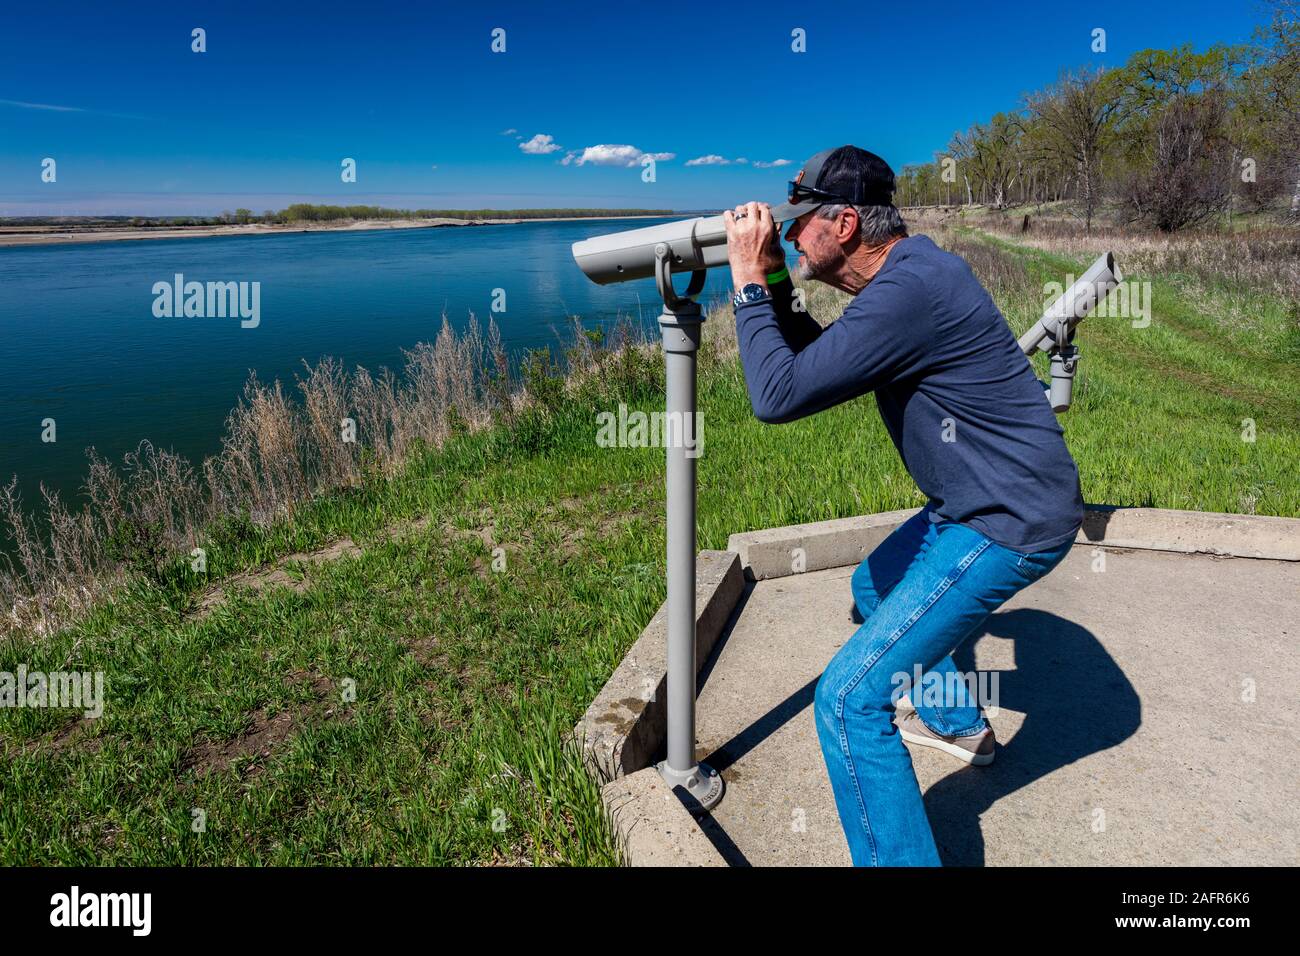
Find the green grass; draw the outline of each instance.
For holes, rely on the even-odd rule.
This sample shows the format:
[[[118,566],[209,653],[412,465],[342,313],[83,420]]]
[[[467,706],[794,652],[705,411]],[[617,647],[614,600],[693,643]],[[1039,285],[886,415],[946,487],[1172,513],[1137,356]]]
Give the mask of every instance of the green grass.
[[[1086,501],[1112,504],[1295,516],[1300,510],[1300,386],[1299,328],[1288,302],[1223,285],[1207,286],[1189,277],[1134,274],[1126,278],[1151,284],[1150,325],[1135,328],[1131,319],[1105,318],[1085,322],[1077,339],[1084,355],[1074,410],[1060,418],[1078,465]],[[1085,264],[986,238],[1019,259],[1035,282],[1058,281],[1067,271],[1077,275]],[[1003,308],[1016,331],[1028,328],[1042,302],[1030,301]],[[1244,421],[1254,421],[1254,442],[1243,440]],[[1046,358],[1034,359],[1041,378],[1047,378]]]
[[[0,670],[104,670],[108,699],[102,719],[83,722],[66,711],[0,710],[0,861],[6,864],[610,864],[618,859],[593,783],[563,739],[663,599],[662,451],[597,447],[595,414],[622,401],[647,412],[659,407],[662,372],[649,356],[541,412],[416,456],[403,476],[312,503],[288,525],[266,530],[228,526],[210,544],[206,577],[176,566],[159,586],[136,582],[81,623],[45,641],[0,646]],[[1120,319],[1088,322],[1079,337],[1085,356],[1074,410],[1062,418],[1090,503],[1300,515],[1295,327],[1286,303],[1174,276],[1139,277],[1153,281],[1153,322],[1141,330]],[[923,502],[898,460],[869,396],[792,425],[766,426],[752,418],[738,361],[705,353],[700,385],[705,445],[700,461],[699,546],[721,549],[732,532],[919,505]],[[362,546],[361,555],[293,570],[299,586],[238,593],[207,616],[194,614],[195,599],[212,582],[345,536]],[[999,304],[1019,332],[1043,304],[1036,287],[1087,265],[968,232],[1018,263],[1025,285]],[[1240,439],[1245,417],[1256,420],[1256,442]],[[424,523],[397,537],[385,530],[418,519]],[[203,833],[191,828],[196,809],[206,814]],[[493,547],[504,549],[505,568],[495,571]]]

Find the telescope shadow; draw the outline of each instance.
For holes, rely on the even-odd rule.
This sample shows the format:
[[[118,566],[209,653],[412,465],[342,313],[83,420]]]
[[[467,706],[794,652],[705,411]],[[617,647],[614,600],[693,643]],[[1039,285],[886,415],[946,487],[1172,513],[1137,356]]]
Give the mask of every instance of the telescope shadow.
[[[1062,767],[1116,745],[1133,735],[1141,723],[1141,702],[1133,685],[1095,636],[1084,627],[1050,612],[1029,608],[997,612],[952,655],[959,671],[974,672],[974,646],[986,636],[1015,641],[1015,670],[998,672],[998,707],[1023,713],[1026,717],[1014,737],[999,746],[994,764],[984,767],[963,766],[934,783],[924,794],[927,813],[942,862],[950,866],[979,866],[985,863],[985,845],[980,824],[981,815],[999,800]],[[810,680],[703,759],[721,774],[796,716],[813,705],[817,680]],[[752,865],[720,823],[696,808],[705,834],[731,866]],[[700,674],[700,686],[706,681],[748,597],[749,587]]]

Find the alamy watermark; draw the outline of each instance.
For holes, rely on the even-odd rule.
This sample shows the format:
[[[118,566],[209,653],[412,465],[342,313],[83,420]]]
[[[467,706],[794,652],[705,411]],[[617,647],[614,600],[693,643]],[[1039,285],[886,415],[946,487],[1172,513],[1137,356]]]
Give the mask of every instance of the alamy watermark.
[[[920,665],[915,665],[912,672],[900,671],[890,676],[894,689],[890,701],[895,704],[906,693],[914,707],[954,707],[960,702],[980,707],[990,716],[997,716],[999,695],[999,671],[963,672],[954,670],[946,673],[931,671],[923,673]]]
[[[66,709],[82,710],[84,717],[94,719],[102,716],[104,704],[104,675],[103,671],[89,672],[41,671],[28,669],[25,665],[20,665],[16,672],[0,671],[0,707]]]
[[[1133,328],[1146,328],[1151,324],[1151,281],[1124,280],[1114,287],[1089,315],[1096,318],[1119,318],[1130,319]],[[1076,276],[1068,275],[1064,283],[1051,281],[1044,284],[1043,291],[1047,307],[1056,302],[1076,281]]]
[[[260,322],[260,281],[209,281],[205,283],[197,281],[186,281],[182,273],[176,273],[173,282],[163,281],[156,282],[151,289],[154,296],[153,315],[159,318],[213,318],[240,317],[242,328],[256,328]]]
[[[95,927],[128,927],[136,937],[149,936],[151,931],[152,894],[148,892],[83,892],[74,884],[67,893],[54,893],[50,899],[51,911],[49,919],[50,926],[58,928]]]
[[[641,448],[684,448],[686,458],[699,458],[703,449],[703,425],[701,413],[655,411],[651,413],[628,409],[624,403],[619,403],[617,413],[610,411],[599,412],[596,417],[598,427],[596,440],[598,447]]]

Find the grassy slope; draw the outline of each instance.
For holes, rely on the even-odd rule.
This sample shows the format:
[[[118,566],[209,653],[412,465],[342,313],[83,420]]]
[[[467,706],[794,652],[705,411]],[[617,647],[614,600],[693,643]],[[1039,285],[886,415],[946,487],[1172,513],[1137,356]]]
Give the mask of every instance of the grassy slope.
[[[1223,285],[1211,286],[1185,275],[1133,276],[1133,280],[1151,280],[1151,325],[1136,329],[1128,319],[1108,318],[1085,323],[1078,340],[1084,355],[1074,410],[1061,418],[1089,501],[1199,510],[1288,515],[1300,514],[1300,401],[1300,327],[1282,300]],[[987,239],[1016,254],[1041,281],[1079,272],[1082,264],[1035,250],[1024,250],[998,239]],[[1006,309],[1008,319],[1019,330],[1032,321],[1033,302]],[[1242,440],[1244,419],[1255,422],[1255,442]],[[1038,357],[1040,377],[1046,377],[1042,356]]]
[[[77,722],[65,711],[0,711],[0,861],[56,863],[608,863],[616,859],[594,787],[560,741],[663,598],[662,457],[658,450],[597,447],[594,413],[623,399],[647,412],[658,406],[659,373],[653,360],[624,370],[616,385],[562,402],[552,419],[457,439],[444,451],[417,459],[403,478],[312,505],[290,529],[226,536],[210,550],[214,578],[348,535],[364,548],[360,555],[304,569],[300,587],[240,594],[204,618],[191,612],[203,579],[180,577],[164,589],[137,584],[115,603],[43,646],[0,648],[0,669],[103,669],[109,700],[102,720]],[[1089,502],[1300,515],[1295,331],[1283,303],[1171,276],[1155,277],[1152,327],[1139,330],[1117,319],[1088,323],[1079,339],[1086,358],[1075,411],[1063,418]],[[701,382],[705,451],[700,460],[700,547],[720,548],[734,531],[921,504],[867,397],[790,426],[765,426],[753,419],[735,359],[706,359]],[[1022,289],[1000,301],[1017,331],[1035,317],[1041,284],[1085,265],[973,233],[963,238],[1005,249],[1023,268]],[[427,522],[395,538],[382,530],[417,518]],[[1257,421],[1257,441],[1241,441],[1241,418]],[[205,832],[191,829],[195,809],[206,811]],[[505,570],[491,568],[496,546],[505,549]]]

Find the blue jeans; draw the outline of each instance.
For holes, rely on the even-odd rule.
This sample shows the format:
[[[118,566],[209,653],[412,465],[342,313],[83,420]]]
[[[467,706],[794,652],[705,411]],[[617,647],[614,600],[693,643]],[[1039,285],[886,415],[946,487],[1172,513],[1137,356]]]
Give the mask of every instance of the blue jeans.
[[[981,627],[987,616],[1016,593],[1053,569],[1068,554],[1072,541],[1050,551],[1023,554],[998,544],[971,527],[945,520],[932,524],[928,505],[894,531],[853,573],[852,594],[865,622],[829,663],[818,683],[815,695],[815,717],[820,743],[854,865],[897,866],[939,866],[940,862],[908,751],[892,720],[896,698],[919,670],[927,686],[940,676],[953,693],[936,703],[927,703],[932,694],[913,691],[913,704],[924,723],[938,733],[958,736],[982,732],[985,721],[957,676],[951,653]]]

